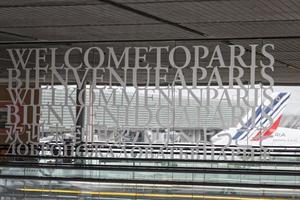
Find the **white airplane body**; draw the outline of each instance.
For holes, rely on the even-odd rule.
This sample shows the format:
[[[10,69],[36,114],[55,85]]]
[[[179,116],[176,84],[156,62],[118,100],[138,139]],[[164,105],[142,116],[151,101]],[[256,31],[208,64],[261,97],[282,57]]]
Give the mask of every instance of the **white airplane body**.
[[[281,92],[274,93],[270,95],[271,99],[265,101],[265,103],[260,105],[256,107],[254,112],[250,111],[247,116],[243,117],[243,124],[238,124],[237,127],[233,127],[222,131],[218,133],[211,138],[211,142],[215,145],[228,145],[241,146],[239,145],[248,146],[280,146],[278,147],[300,146],[300,130],[290,128],[278,127],[284,111],[291,93]]]

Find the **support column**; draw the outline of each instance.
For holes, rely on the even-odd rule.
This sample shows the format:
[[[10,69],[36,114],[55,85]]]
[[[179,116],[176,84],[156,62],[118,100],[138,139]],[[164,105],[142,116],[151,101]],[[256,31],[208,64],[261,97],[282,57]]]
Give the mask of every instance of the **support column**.
[[[85,95],[86,83],[85,81],[80,89],[78,85],[77,84],[76,95],[76,116],[78,116],[78,119],[76,123],[76,146],[78,146],[84,143],[84,138],[83,127],[85,123],[84,121],[85,119],[85,107],[81,108],[82,107],[81,103],[85,104]],[[80,164],[84,164],[84,160],[78,160],[74,163]],[[80,156],[83,156],[84,154],[84,148],[81,148],[80,152],[81,150]],[[79,101],[80,97],[82,101],[82,102]]]

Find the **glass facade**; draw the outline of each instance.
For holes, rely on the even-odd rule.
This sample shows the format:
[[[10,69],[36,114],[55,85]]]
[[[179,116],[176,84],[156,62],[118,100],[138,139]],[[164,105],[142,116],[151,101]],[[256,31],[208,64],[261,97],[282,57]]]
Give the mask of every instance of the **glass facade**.
[[[79,2],[71,1],[31,1],[0,2],[0,200],[41,199],[188,199],[242,200],[300,199],[300,170],[299,79],[300,61],[299,2],[293,0],[281,1],[167,1],[87,0]]]

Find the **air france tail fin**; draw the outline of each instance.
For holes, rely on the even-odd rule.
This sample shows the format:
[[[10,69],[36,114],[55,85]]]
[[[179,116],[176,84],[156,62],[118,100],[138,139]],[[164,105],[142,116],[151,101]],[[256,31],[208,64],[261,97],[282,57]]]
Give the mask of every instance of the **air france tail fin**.
[[[237,126],[237,132],[233,135],[232,139],[237,140],[242,140],[246,138],[251,138],[251,140],[256,141],[260,140],[267,137],[271,136],[272,134],[277,128],[280,122],[281,118],[291,93],[285,92],[273,92],[271,96],[272,101],[267,99],[264,103],[260,103],[254,110],[249,111],[248,115],[243,118],[244,123]]]

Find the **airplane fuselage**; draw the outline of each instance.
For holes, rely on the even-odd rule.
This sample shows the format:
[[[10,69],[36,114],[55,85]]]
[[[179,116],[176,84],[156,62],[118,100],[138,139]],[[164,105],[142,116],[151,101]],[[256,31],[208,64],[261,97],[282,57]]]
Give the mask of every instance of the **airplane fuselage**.
[[[222,131],[214,136],[212,137],[211,142],[215,145],[238,145],[259,146],[300,146],[300,130],[298,129],[294,129],[282,127],[278,127],[271,136],[263,138],[261,138],[258,140],[253,140],[253,137],[247,137],[241,140],[236,140],[232,139],[237,130],[236,128],[231,128],[227,130]]]

